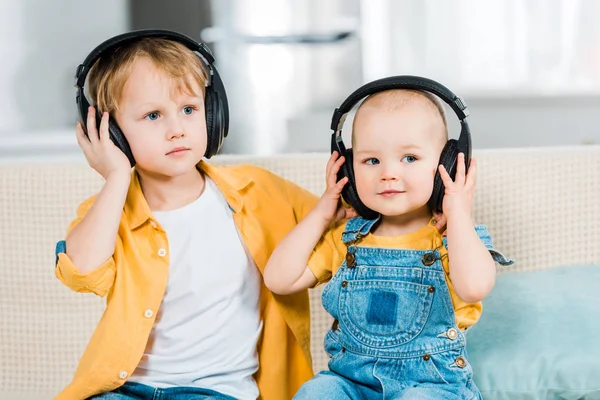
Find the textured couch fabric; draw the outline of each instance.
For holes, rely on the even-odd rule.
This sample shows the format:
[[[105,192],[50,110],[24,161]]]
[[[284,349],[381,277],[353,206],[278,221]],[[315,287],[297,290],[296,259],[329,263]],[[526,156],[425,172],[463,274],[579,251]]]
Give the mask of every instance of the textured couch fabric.
[[[79,358],[102,312],[104,300],[92,294],[79,294],[69,291],[54,276],[54,244],[63,237],[79,203],[99,190],[103,182],[99,176],[85,164],[43,164],[14,165],[0,167],[0,347],[0,399],[51,399],[71,378]],[[479,164],[474,209],[474,221],[488,225],[496,247],[517,261],[515,265],[497,270],[528,271],[546,269],[561,265],[600,264],[600,146],[568,147],[479,150],[474,152]],[[210,161],[219,164],[234,164],[247,163],[263,166],[318,194],[324,190],[324,172],[328,154],[298,154],[292,155],[263,157],[253,156],[219,156]],[[320,305],[321,287],[311,292],[312,322],[312,344],[315,372],[327,367],[327,357],[322,348],[323,337],[332,322]]]

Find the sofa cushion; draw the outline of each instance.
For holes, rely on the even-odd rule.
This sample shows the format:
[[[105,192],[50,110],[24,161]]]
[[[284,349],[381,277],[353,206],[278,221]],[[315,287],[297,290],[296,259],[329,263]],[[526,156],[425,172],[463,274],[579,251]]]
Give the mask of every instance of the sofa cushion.
[[[468,352],[474,372],[474,379],[486,400],[553,399],[600,399],[600,393],[600,310],[600,265],[587,265],[555,268],[547,270],[512,273],[505,273],[498,276],[495,288],[484,301],[484,312],[479,322],[468,333]]]

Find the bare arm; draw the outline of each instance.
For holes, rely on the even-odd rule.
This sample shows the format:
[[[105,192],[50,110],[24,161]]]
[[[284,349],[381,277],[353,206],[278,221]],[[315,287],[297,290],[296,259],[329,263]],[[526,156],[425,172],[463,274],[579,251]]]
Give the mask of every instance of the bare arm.
[[[448,242],[448,253],[450,269],[450,278],[459,297],[466,302],[471,303],[479,302],[487,296],[492,289],[495,283],[496,270],[495,263],[490,253],[475,231],[473,223],[469,214],[459,215],[455,214],[448,218],[447,238]]]
[[[266,266],[264,273],[265,284],[272,292],[283,295],[295,293],[313,286],[317,283],[317,279],[307,266],[308,261],[313,249],[317,244],[328,224],[314,208],[301,222],[286,235],[273,252]]]
[[[488,295],[495,283],[496,270],[495,263],[489,251],[476,233],[471,216],[471,200],[475,185],[476,167],[475,159],[471,160],[469,174],[465,175],[464,156],[461,152],[459,156],[455,181],[452,180],[443,167],[439,168],[446,190],[443,203],[444,213],[447,217],[447,231],[448,253],[450,269],[450,278],[459,297],[464,301],[470,303],[475,303],[480,301]]]
[[[108,132],[108,113],[104,113],[100,127],[100,135],[96,127],[95,112],[91,106],[88,112],[87,127],[88,138],[79,122],[76,129],[78,142],[89,164],[93,168],[105,178],[105,184],[91,208],[83,218],[68,234],[66,240],[66,252],[69,257],[80,273],[85,274],[98,267],[113,255],[120,221],[130,181],[131,167],[127,158],[110,140]]]
[[[347,183],[347,177],[337,182],[337,172],[344,160],[343,156],[337,159],[337,153],[333,153],[328,163],[326,175],[327,181],[327,189],[317,204],[296,227],[292,229],[274,250],[266,266],[264,273],[265,285],[273,292],[281,295],[294,293],[312,287],[317,283],[317,279],[307,265],[312,252],[329,224],[343,218],[354,215],[353,210],[347,210],[342,207],[339,200],[342,188]]]
[[[127,175],[118,175],[109,177],[90,209],[84,217],[68,234],[66,240],[66,253],[81,274],[90,272],[98,267],[113,255],[120,221],[131,176]]]

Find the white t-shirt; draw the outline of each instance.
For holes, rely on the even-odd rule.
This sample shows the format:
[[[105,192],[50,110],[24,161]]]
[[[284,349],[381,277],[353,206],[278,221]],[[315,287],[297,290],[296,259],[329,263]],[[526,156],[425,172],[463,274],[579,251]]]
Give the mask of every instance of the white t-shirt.
[[[238,399],[256,399],[260,393],[252,375],[258,370],[257,342],[262,328],[260,313],[260,274],[245,248],[234,223],[232,213],[226,201],[214,183],[206,176],[206,186],[202,195],[195,201],[179,209],[163,212],[154,212],[155,217],[167,234],[170,254],[170,264],[168,285],[143,357],[129,380],[156,387],[189,386],[211,389]]]

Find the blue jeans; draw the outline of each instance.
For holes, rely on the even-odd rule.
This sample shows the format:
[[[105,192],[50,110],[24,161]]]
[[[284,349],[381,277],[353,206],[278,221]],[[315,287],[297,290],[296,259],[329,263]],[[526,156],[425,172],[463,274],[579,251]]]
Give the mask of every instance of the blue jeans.
[[[323,291],[322,302],[327,312],[334,317],[334,323],[325,338],[325,350],[330,355],[329,370],[321,372],[301,387],[294,399],[326,399],[330,400],[353,399],[378,400],[382,399],[481,400],[481,395],[472,378],[473,372],[467,360],[465,333],[458,328],[439,249],[422,250],[389,248],[361,247],[359,240],[370,232],[377,221],[355,218],[347,222],[342,238],[348,249],[346,259]],[[485,245],[490,236],[485,227],[479,226],[476,230]],[[491,244],[487,247],[498,257],[504,257],[492,248]]]
[[[88,400],[134,400],[225,400],[236,400],[233,397],[219,393],[213,390],[193,387],[181,387],[157,388],[134,382],[128,382],[113,391],[104,393],[90,397]]]

